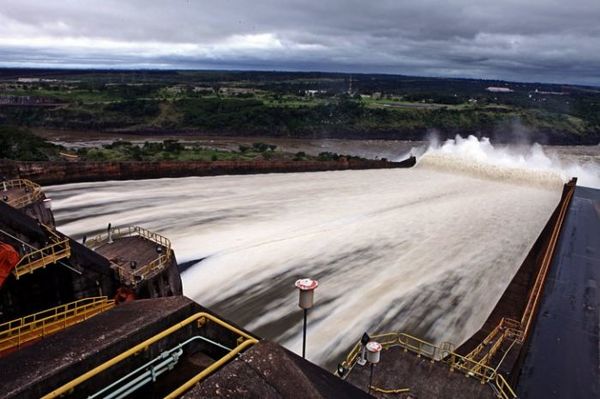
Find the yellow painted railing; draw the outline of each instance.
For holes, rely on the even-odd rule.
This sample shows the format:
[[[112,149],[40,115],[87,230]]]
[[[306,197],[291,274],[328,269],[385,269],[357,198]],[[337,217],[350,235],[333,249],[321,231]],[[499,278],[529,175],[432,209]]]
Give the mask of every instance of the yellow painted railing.
[[[521,319],[521,326],[523,326],[523,340],[528,336],[533,321],[538,302],[539,302],[546,279],[553,257],[563,223],[575,189],[574,183],[569,189],[561,205],[557,220],[552,231],[548,244],[546,248],[538,274],[533,287],[530,293],[527,305]]]
[[[77,396],[74,389],[81,384],[93,378],[106,370],[139,353],[145,350],[155,343],[163,339],[185,327],[195,322],[199,327],[210,321],[215,323],[239,336],[238,345],[228,353],[169,394],[164,398],[175,398],[180,396],[193,386],[219,368],[243,350],[252,345],[256,344],[258,340],[245,332],[214,316],[205,312],[199,312],[178,323],[105,362],[42,397],[42,399],[46,399],[55,398],[70,392]]]
[[[97,314],[114,307],[115,302],[104,296],[86,298],[75,301],[4,323],[0,325],[0,352],[19,347],[25,343],[34,340],[39,339],[87,319]]]
[[[2,184],[0,184],[0,190],[3,190],[3,184],[6,184],[6,189],[21,189],[25,191],[25,193],[17,197],[8,199],[7,204],[15,208],[21,208],[30,204],[42,198],[43,194],[41,187],[37,184],[29,180],[25,179],[12,179],[14,180],[9,180]]]
[[[516,394],[505,379],[500,373],[496,373],[495,386],[498,392],[499,397],[503,399],[512,399],[517,398]]]
[[[482,364],[489,365],[496,352],[501,348],[504,343],[516,341],[518,343],[522,343],[523,333],[520,328],[520,322],[507,318],[503,318],[500,322],[477,347],[465,356],[470,359],[475,360]],[[496,368],[497,370],[499,363]]]
[[[112,240],[120,238],[139,236],[155,243],[165,248],[165,250],[149,263],[139,266],[134,270],[114,264],[113,267],[117,270],[120,279],[134,286],[138,284],[139,282],[152,277],[170,264],[172,253],[170,240],[163,236],[138,226],[131,226],[127,227],[115,227],[111,229]],[[109,242],[109,237],[108,233],[102,233],[91,239],[87,240],[86,245],[90,248],[94,249]]]
[[[452,345],[445,343],[439,346],[404,333],[393,332],[372,336],[371,339],[379,342],[385,350],[397,346],[414,353],[418,356],[422,356],[427,358],[434,362],[441,362],[447,364],[451,370],[457,370],[470,377],[475,377],[482,383],[492,383],[504,398],[516,398],[516,397],[504,379],[492,368],[487,365],[482,363],[458,354],[452,351]],[[359,341],[353,348],[345,360],[341,364],[346,370],[351,371],[360,355],[361,345]]]
[[[36,269],[44,268],[48,265],[53,264],[60,260],[71,256],[71,249],[69,239],[56,233],[49,228],[46,228],[50,238],[50,244],[40,249],[24,254],[15,267],[12,272],[18,280],[23,275],[34,272]]]

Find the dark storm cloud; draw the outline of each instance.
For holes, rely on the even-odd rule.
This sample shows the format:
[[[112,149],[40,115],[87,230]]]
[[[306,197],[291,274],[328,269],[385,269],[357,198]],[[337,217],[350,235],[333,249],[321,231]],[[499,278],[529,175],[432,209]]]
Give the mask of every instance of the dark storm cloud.
[[[510,0],[482,1],[465,0],[375,1],[332,0],[286,1],[279,0],[159,1],[140,0],[128,1],[109,0],[44,2],[25,0],[18,1],[0,1],[0,64],[6,66],[38,66],[53,65],[95,67],[110,67],[308,69],[492,78],[600,84],[600,3],[596,0],[530,0],[526,2]]]

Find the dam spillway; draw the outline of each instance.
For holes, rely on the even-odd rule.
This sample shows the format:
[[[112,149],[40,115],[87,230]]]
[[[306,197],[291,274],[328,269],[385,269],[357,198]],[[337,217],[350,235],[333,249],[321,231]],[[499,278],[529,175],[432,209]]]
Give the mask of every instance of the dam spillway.
[[[331,366],[365,330],[403,330],[436,341],[451,341],[458,344],[470,336],[484,321],[542,229],[559,198],[561,186],[531,184],[526,175],[517,181],[469,175],[455,170],[449,174],[443,166],[424,163],[412,169],[301,173],[278,175],[230,176],[73,184],[47,188],[47,193],[53,198],[58,226],[66,233],[78,237],[94,228],[101,229],[108,224],[139,224],[170,237],[180,263],[188,261],[194,264],[183,273],[184,293],[247,328],[299,352],[301,315],[296,309],[296,294],[292,288],[294,280],[307,274],[320,280],[316,307],[311,311],[307,352],[309,360]]]

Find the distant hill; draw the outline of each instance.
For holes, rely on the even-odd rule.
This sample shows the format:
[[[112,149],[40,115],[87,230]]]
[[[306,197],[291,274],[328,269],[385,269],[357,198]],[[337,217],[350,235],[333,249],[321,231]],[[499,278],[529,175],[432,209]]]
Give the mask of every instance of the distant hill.
[[[487,136],[498,142],[529,140],[553,144],[597,144],[600,140],[600,87],[462,79],[434,78],[376,74],[352,74],[309,72],[203,71],[177,71],[145,70],[141,71],[95,70],[0,69],[0,124],[17,126],[152,134],[171,133],[252,136],[268,136],[334,138],[422,139],[434,131],[442,138],[459,134]]]

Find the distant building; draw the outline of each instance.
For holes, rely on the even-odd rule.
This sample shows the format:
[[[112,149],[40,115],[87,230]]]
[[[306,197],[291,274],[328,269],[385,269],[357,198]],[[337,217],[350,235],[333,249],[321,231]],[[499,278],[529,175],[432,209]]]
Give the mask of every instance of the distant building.
[[[305,95],[311,97],[316,96],[314,95],[325,93],[325,91],[323,90],[317,90],[312,89],[308,90],[305,90]]]
[[[223,87],[218,91],[222,94],[227,95],[251,94],[256,94],[257,90],[252,88],[230,87]]]
[[[535,93],[537,94],[548,95],[564,95],[567,94],[563,92],[545,91],[541,91],[537,89],[535,89]]]
[[[19,78],[18,77],[17,82],[22,83],[36,83],[40,82],[40,78]]]
[[[211,87],[200,86],[196,86],[193,88],[193,92],[198,93],[214,93],[214,89]]]
[[[487,87],[486,90],[491,92],[504,93],[512,92],[515,91],[507,87]]]

